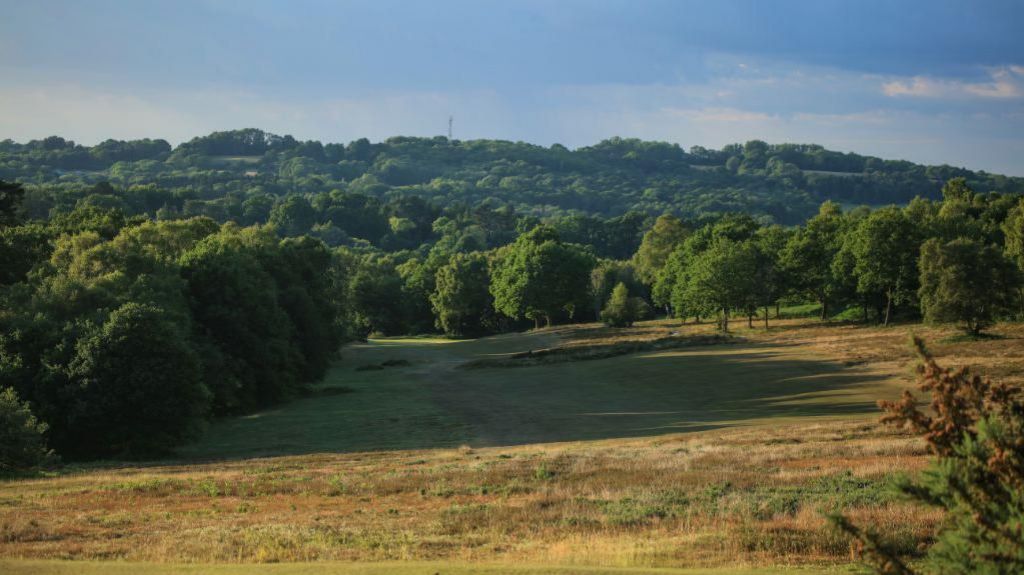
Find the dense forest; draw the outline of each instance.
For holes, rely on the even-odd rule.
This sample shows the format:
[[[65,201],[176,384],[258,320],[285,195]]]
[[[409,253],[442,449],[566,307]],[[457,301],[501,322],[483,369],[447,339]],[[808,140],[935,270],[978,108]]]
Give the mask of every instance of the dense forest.
[[[730,316],[768,324],[780,303],[817,302],[823,318],[888,323],[900,317],[957,323],[973,334],[1021,310],[1024,221],[1020,179],[829,152],[817,146],[769,145],[755,141],[714,151],[630,140],[611,140],[575,151],[504,142],[393,138],[383,143],[319,144],[244,129],[196,139],[172,149],[165,141],[106,142],[88,149],[57,138],[0,148],[0,301],[0,424],[7,468],[38,461],[51,448],[67,459],[154,456],[194,439],[211,417],[250,412],[295,397],[324,375],[341,343],[375,334],[439,333],[467,337],[563,322],[601,320],[616,327],[659,314],[728,326]],[[892,205],[845,208],[839,202]]]
[[[79,205],[120,208],[128,215],[144,214],[157,219],[198,216],[248,225],[268,222],[273,209],[289,198],[292,232],[313,233],[334,246],[363,240],[383,249],[412,248],[431,237],[430,214],[416,198],[438,209],[462,206],[510,210],[521,215],[547,216],[594,215],[614,217],[634,212],[652,216],[668,213],[687,219],[744,211],[764,222],[794,225],[813,215],[825,199],[850,205],[904,203],[918,196],[937,200],[943,182],[962,176],[974,190],[1024,193],[1024,180],[945,166],[925,166],[826,150],[820,146],[752,141],[713,150],[693,146],[688,152],[674,144],[615,138],[574,150],[503,141],[396,137],[375,144],[363,139],[344,144],[304,141],[247,128],[199,137],[173,148],[165,140],[107,141],[88,148],[56,136],[21,144],[8,140],[0,142],[0,179],[22,182],[27,188],[25,207],[28,217],[41,220]],[[95,187],[107,181],[112,187]]]

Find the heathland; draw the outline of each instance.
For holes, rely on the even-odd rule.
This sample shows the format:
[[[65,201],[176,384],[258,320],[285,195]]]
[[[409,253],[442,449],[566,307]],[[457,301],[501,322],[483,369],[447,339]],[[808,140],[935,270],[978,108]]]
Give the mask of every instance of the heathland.
[[[141,571],[160,573],[198,562],[183,573],[321,572],[603,573],[602,568],[709,568],[711,573],[847,571],[851,542],[828,526],[821,513],[837,509],[877,527],[911,556],[933,536],[942,513],[901,499],[892,488],[897,475],[922,469],[929,455],[921,440],[877,424],[876,398],[894,398],[913,380],[909,333],[925,336],[946,364],[967,365],[1000,378],[1017,380],[1024,354],[1019,325],[999,324],[992,338],[967,340],[947,330],[911,324],[880,328],[793,319],[765,329],[737,328],[731,337],[708,340],[714,326],[647,321],[628,329],[575,325],[476,339],[386,338],[348,345],[326,379],[304,398],[274,408],[216,422],[201,441],[185,448],[176,460],[142,464],[112,462],[68,467],[48,476],[0,483],[0,564],[8,572],[39,573]],[[260,568],[220,564],[289,562]]]

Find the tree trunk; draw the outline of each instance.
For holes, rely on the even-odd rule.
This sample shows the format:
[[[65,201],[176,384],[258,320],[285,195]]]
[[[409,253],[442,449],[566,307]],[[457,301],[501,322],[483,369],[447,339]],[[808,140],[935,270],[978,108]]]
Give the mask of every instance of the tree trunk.
[[[534,316],[535,328],[534,327],[535,330],[540,328],[539,317],[540,316]]]
[[[768,328],[768,323],[769,309],[768,305],[764,305],[764,326],[767,331]]]
[[[723,308],[722,323],[721,322],[723,332],[728,333],[729,329],[729,316],[727,308]]]
[[[820,301],[821,307],[820,321],[825,321],[828,316],[828,307],[826,299],[822,298]]]
[[[883,325],[887,327],[890,321],[892,309],[892,302],[893,298],[891,293],[887,294],[885,313]]]
[[[748,311],[748,328],[751,329],[753,328],[753,313]]]
[[[552,323],[551,316],[546,314],[545,317],[545,327],[551,327]]]
[[[863,302],[862,300],[862,305],[863,323],[867,323],[869,318],[868,315],[868,307],[867,302],[865,299]]]
[[[781,314],[780,309],[780,303],[776,301],[775,308],[775,315],[776,319],[780,319]]]

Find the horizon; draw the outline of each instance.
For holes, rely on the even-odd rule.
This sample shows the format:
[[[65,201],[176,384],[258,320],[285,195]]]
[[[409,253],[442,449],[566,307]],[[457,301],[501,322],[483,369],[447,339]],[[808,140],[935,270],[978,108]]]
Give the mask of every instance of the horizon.
[[[1024,19],[1024,5],[1004,1],[912,3],[784,2],[767,6],[747,0],[706,5],[688,2],[518,2],[510,4],[456,0],[427,5],[386,2],[243,2],[196,0],[172,7],[102,1],[87,5],[53,0],[35,3],[8,3],[9,18],[0,23],[0,137],[23,141],[58,135],[83,144],[157,136],[176,145],[200,134],[250,126],[308,141],[345,142],[364,137],[377,142],[398,134],[416,137],[446,135],[449,116],[454,116],[454,139],[520,141],[546,147],[558,143],[573,149],[616,136],[714,148],[755,139],[773,143],[815,143],[831,150],[1024,177],[1024,42],[1013,26]]]
[[[1024,177],[1006,173],[993,172],[967,165],[945,164],[924,164],[900,157],[875,156],[871,154],[861,153],[856,150],[838,150],[822,146],[829,151],[854,154],[864,157],[875,157],[884,161],[907,161],[927,167],[934,166],[969,170],[974,172],[1013,177]],[[267,134],[281,137],[294,136],[293,134],[281,133],[280,134],[252,126],[236,128],[207,133],[176,141],[160,137],[147,136],[137,139],[163,140],[170,144],[173,150],[195,139],[206,137],[218,132],[229,132],[253,129],[260,130]],[[630,139],[640,139],[641,141],[663,143],[678,145],[684,153],[690,154],[690,147],[678,143],[661,140],[645,140],[641,138],[627,138],[619,136],[610,136],[601,140],[574,146],[564,146],[572,153],[615,138]],[[514,144],[525,144],[548,149],[561,144],[557,142],[547,145],[519,140],[512,140],[497,138],[483,138],[461,139],[453,136],[451,142],[493,141]],[[439,137],[448,137],[444,134],[417,136],[397,134],[377,139],[366,138],[372,144],[383,144],[394,138],[432,139]],[[821,145],[815,142],[781,142],[765,141],[769,146],[784,145],[806,146]],[[71,138],[63,138],[77,145],[92,147],[112,138],[105,138],[92,142],[85,143]],[[347,145],[360,138],[354,140],[342,141],[314,140],[324,145],[333,144]],[[720,150],[727,145],[742,145],[747,142],[738,141],[715,147],[703,146],[710,150]],[[20,145],[25,145],[33,141],[39,141],[44,138],[36,138],[31,140],[11,140]],[[47,136],[65,137],[60,134],[51,134]],[[308,140],[303,138],[295,138],[299,142]],[[691,146],[702,146],[699,142]]]

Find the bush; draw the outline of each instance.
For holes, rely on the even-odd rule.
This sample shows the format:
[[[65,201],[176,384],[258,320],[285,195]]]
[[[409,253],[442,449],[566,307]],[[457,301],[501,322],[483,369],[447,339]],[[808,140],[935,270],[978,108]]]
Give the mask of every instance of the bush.
[[[602,319],[609,327],[629,327],[644,315],[644,302],[639,298],[631,298],[624,283],[619,282],[614,289],[611,296],[601,314]]]
[[[48,425],[38,421],[32,413],[27,402],[21,402],[16,392],[11,388],[0,389],[0,475],[6,475],[35,468],[51,456],[45,444],[44,435]]]
[[[67,392],[73,395],[73,402],[65,412],[66,422],[61,428],[61,441],[56,443],[63,454],[77,458],[116,456],[136,457],[162,454],[196,436],[202,430],[210,398],[202,381],[199,360],[172,316],[160,308],[130,302],[115,310],[102,325],[91,328],[77,343],[75,356],[68,368],[69,385]]]
[[[927,410],[920,409],[918,400],[907,390],[900,401],[879,403],[888,412],[882,422],[902,425],[923,436],[936,458],[917,480],[900,485],[901,490],[912,499],[944,509],[947,514],[945,524],[929,552],[924,572],[947,575],[965,573],[1012,574],[1024,572],[1024,401],[1021,390],[973,376],[964,368],[957,370],[940,368],[918,338],[913,341],[921,359],[919,389],[931,395],[931,404]],[[906,575],[916,572],[902,560],[895,549],[872,531],[859,528],[842,516],[832,518],[837,526],[854,537],[861,550],[879,573]]]

